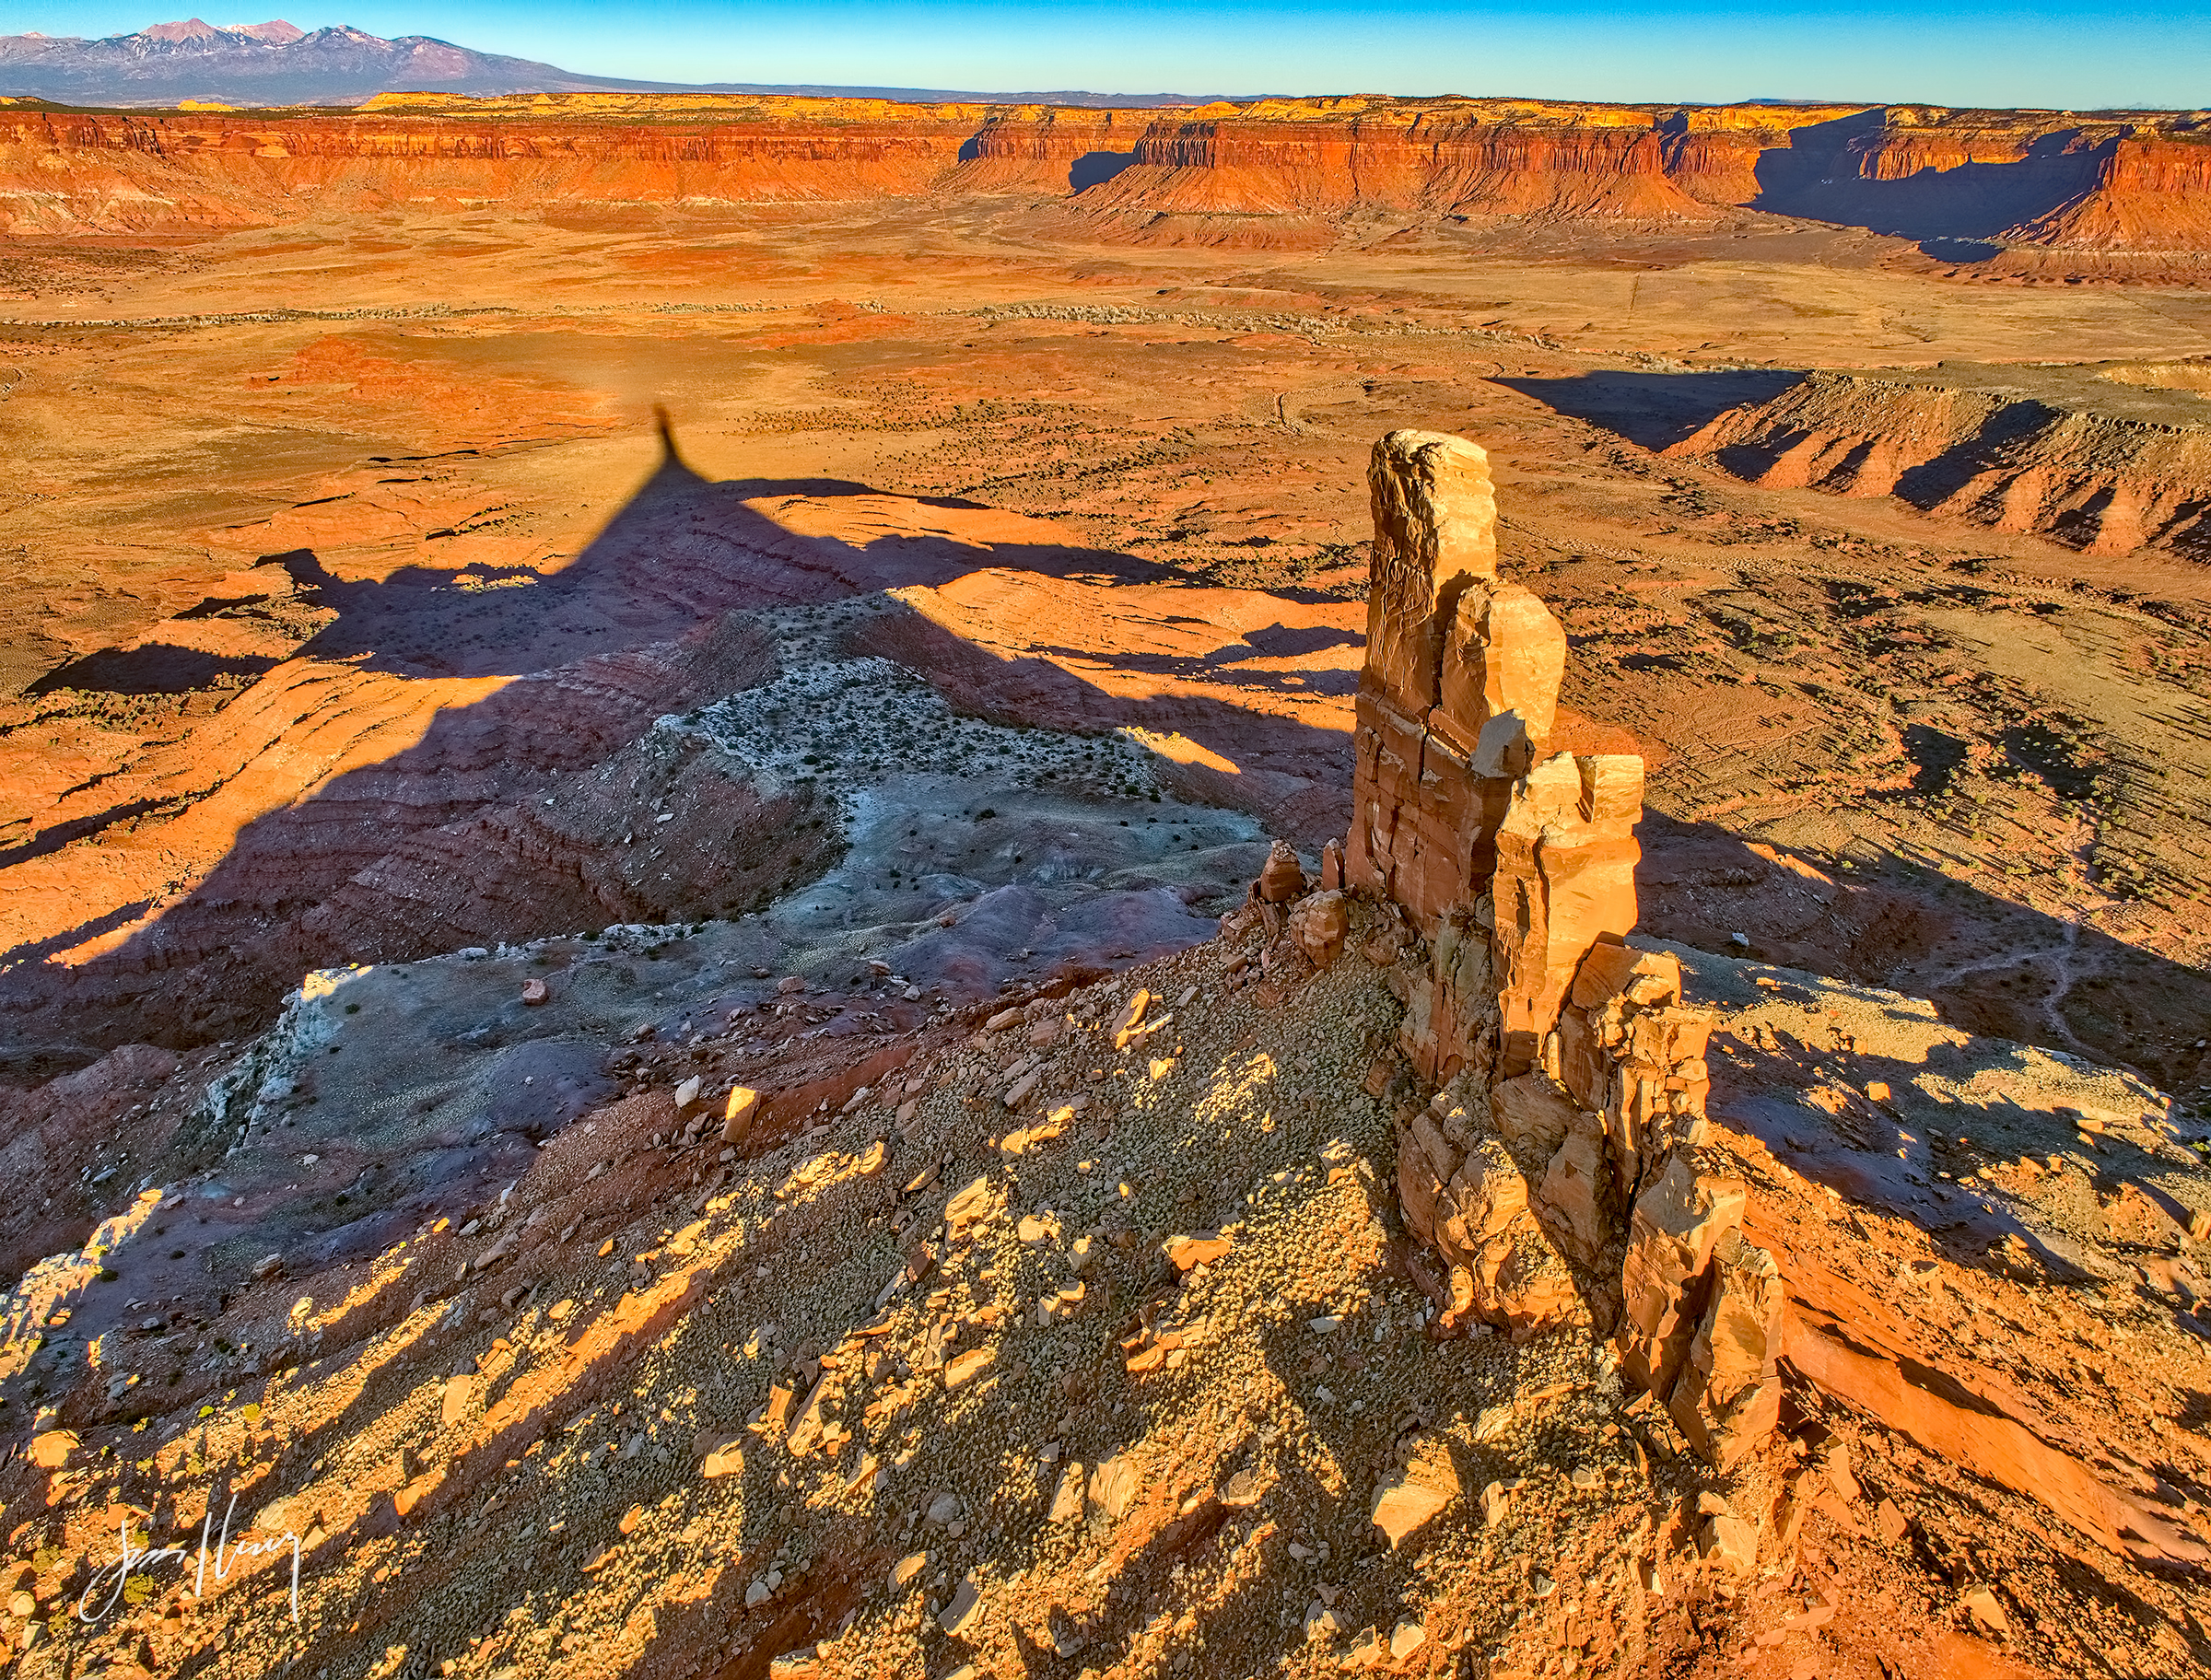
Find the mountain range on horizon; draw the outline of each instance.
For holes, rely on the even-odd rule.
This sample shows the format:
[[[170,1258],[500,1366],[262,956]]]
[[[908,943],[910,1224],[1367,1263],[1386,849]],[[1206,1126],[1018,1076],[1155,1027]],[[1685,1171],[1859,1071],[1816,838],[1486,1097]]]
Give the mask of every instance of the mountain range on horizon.
[[[381,38],[343,24],[307,31],[283,19],[216,27],[194,18],[154,25],[129,34],[94,39],[30,33],[0,36],[0,95],[101,107],[165,108],[186,100],[243,107],[349,106],[383,92],[421,91],[476,96],[602,91],[651,93],[711,92],[1152,107],[1202,104],[1225,95],[1135,95],[1059,90],[1012,93],[817,85],[652,82],[582,75],[536,61],[477,51],[427,35]]]

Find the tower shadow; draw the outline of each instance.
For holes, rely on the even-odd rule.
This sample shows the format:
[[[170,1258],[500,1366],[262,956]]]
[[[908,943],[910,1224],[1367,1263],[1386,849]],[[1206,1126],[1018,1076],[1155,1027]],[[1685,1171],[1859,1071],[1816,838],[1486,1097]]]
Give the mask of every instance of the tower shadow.
[[[1112,551],[1033,540],[1034,525],[959,498],[908,498],[842,478],[709,480],[684,460],[662,415],[661,460],[571,564],[557,571],[404,568],[374,582],[339,578],[308,549],[273,558],[332,622],[230,704],[265,720],[239,746],[230,781],[283,776],[269,760],[323,753],[341,764],[330,778],[240,822],[218,863],[166,904],[88,905],[82,919],[0,953],[0,1078],[36,1084],[134,1041],[180,1048],[259,1032],[306,970],[356,962],[386,962],[622,922],[661,923],[743,914],[829,866],[826,855],[794,844],[791,800],[708,766],[697,743],[669,754],[640,748],[656,720],[773,679],[776,644],[751,616],[765,609],[815,607],[994,569],[1090,586],[1184,583],[1182,575]],[[861,654],[896,658],[969,713],[1024,726],[1091,732],[1127,722],[1176,732],[1205,727],[1255,739],[1269,765],[1181,789],[1204,802],[1265,810],[1320,781],[1349,787],[1348,738],[1261,706],[1266,694],[1311,693],[1294,672],[1239,672],[1201,697],[1113,695],[1042,658],[1007,659],[902,608],[879,615]],[[126,789],[108,810],[53,825],[0,858],[0,877],[138,822],[220,821],[226,784],[158,808]],[[634,847],[638,799],[682,794],[695,820]],[[419,730],[397,750],[345,764],[370,712],[389,726],[420,716]],[[1299,821],[1341,826],[1332,791]],[[143,917],[124,938],[94,954],[68,954]]]

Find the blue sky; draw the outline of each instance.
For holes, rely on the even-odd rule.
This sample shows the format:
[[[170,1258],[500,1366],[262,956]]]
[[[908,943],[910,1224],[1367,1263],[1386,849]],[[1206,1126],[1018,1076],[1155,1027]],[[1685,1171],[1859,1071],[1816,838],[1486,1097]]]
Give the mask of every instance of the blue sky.
[[[1820,3],[1755,11],[1694,0],[1651,0],[1630,9],[1552,0],[1482,8],[1427,0],[1326,0],[1295,7],[1189,0],[1062,0],[1025,5],[992,0],[791,0],[775,6],[713,0],[342,0],[246,16],[204,14],[216,24],[282,16],[307,29],[343,21],[381,35],[421,33],[602,75],[674,81],[809,82],[1000,90],[1072,88],[1128,92],[1342,92],[1517,94],[1603,99],[1707,101],[1769,97],[2086,109],[2211,106],[2211,0],[2082,0],[2076,5]],[[14,0],[0,29],[89,35],[123,33],[170,16],[139,6]]]

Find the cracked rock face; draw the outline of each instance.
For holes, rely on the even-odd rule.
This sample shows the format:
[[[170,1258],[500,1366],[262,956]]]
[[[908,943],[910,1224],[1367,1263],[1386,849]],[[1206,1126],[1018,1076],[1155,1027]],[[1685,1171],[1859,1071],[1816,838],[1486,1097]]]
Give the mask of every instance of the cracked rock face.
[[[1345,856],[1347,881],[1400,903],[1440,953],[1430,995],[1415,1007],[1428,1029],[1409,1049],[1422,1078],[1439,1082],[1472,1061],[1492,1000],[1508,1074],[1533,1066],[1581,956],[1601,937],[1620,938],[1635,924],[1633,825],[1641,813],[1642,762],[1630,754],[1548,754],[1564,666],[1565,635],[1547,608],[1526,589],[1496,578],[1493,499],[1484,452],[1472,443],[1433,433],[1395,432],[1376,445],[1370,472],[1375,531],[1368,654],[1357,706],[1355,811]]]
[[[1396,432],[1375,445],[1370,472],[1375,530],[1368,658],[1359,694],[1354,817],[1343,863],[1348,881],[1398,904],[1428,944],[1427,974],[1410,983],[1399,1046],[1420,1081],[1441,1089],[1428,1109],[1400,1114],[1398,1188],[1409,1228],[1443,1263],[1438,1302],[1447,1326],[1485,1324],[1521,1338],[1592,1316],[1616,1333],[1625,1374],[1667,1405],[1690,1443],[1714,1464],[1730,1465],[1771,1432],[1777,1417],[1783,1282],[1770,1254],[1741,1240],[1745,1188],[1693,1165],[1709,1084],[1703,1052],[1714,1017],[1683,1004],[1679,960],[1626,946],[1635,922],[1644,764],[1635,754],[1549,752],[1566,655],[1563,630],[1538,597],[1497,575],[1494,494],[1480,447],[1439,433]]]

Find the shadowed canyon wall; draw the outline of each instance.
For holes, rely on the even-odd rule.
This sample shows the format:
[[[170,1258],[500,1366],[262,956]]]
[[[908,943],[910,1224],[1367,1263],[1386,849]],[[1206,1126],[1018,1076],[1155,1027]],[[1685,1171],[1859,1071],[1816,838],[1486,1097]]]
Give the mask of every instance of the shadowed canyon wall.
[[[2197,256],[2211,247],[2211,121],[2199,113],[2056,114],[1913,108],[1634,107],[1501,99],[1400,100],[1363,96],[1146,111],[737,96],[565,95],[470,99],[383,95],[357,112],[98,112],[0,100],[0,232],[190,234],[388,205],[457,208],[522,197],[551,205],[649,205],[702,215],[741,204],[1007,195],[1065,205],[1102,235],[1213,243],[1301,244],[1358,216],[1477,226],[1502,218],[1697,225],[1763,212],[1850,224],[1913,239],[2126,258]]]

